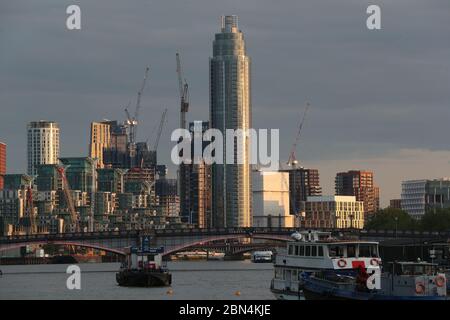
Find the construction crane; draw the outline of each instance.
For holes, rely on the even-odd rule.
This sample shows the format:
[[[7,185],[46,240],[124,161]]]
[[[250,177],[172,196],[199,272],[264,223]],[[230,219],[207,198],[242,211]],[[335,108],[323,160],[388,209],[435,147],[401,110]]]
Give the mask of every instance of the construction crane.
[[[129,128],[129,133],[130,141],[131,145],[136,143],[137,134],[137,130],[139,114],[141,106],[141,100],[145,87],[148,76],[149,71],[149,67],[147,66],[145,70],[145,73],[143,81],[137,95],[136,106],[134,115],[132,117],[128,109],[129,105],[125,108],[125,112],[127,117],[126,123]]]
[[[176,71],[178,76],[179,89],[180,101],[180,128],[186,129],[186,113],[188,112],[189,108],[189,94],[188,85],[185,79],[183,80],[181,65],[181,60],[180,55],[177,51],[176,55],[176,59],[177,67]]]
[[[311,104],[307,103],[301,120],[299,125],[297,134],[290,153],[287,163],[288,167],[289,166],[297,167],[298,162],[296,158],[296,151],[298,143],[299,142],[302,130],[306,117],[307,112]]]
[[[161,118],[158,129],[155,141],[153,148],[154,151],[158,151],[157,150],[162,132],[164,125],[166,121],[167,107],[163,112]]]
[[[71,218],[71,223],[75,228],[75,232],[80,232],[79,214],[76,211],[72,196],[71,191],[66,175],[66,171],[67,167],[59,166],[57,169],[58,174],[62,182],[63,190],[67,203],[67,204]]]

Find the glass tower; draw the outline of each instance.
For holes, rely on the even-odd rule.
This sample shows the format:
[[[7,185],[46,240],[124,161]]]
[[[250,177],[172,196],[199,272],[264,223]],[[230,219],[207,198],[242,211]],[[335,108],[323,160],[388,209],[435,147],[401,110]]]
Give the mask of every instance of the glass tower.
[[[249,153],[250,149],[248,136],[242,139],[243,151],[238,165],[236,143],[233,150],[227,150],[225,143],[225,129],[251,129],[250,64],[250,59],[246,54],[244,35],[239,29],[237,16],[222,16],[221,32],[216,34],[213,44],[213,56],[210,60],[210,119],[211,127],[220,130],[223,134],[223,164],[212,164],[212,218],[214,227],[248,227],[252,225],[251,216],[251,205],[252,201],[251,186],[251,168],[249,162]],[[234,153],[235,164],[226,164],[225,160],[230,152]]]

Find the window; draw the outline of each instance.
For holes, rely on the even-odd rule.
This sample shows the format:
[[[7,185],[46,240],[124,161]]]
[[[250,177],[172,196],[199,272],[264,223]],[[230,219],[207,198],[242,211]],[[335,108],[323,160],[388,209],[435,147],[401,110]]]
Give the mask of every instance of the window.
[[[315,257],[316,255],[317,257],[317,246],[312,246],[311,248],[312,250],[311,255]]]
[[[347,257],[356,257],[356,245],[348,245],[347,248]]]
[[[300,256],[304,256],[305,254],[305,247],[304,246],[300,246],[299,256],[300,254]]]
[[[289,245],[288,250],[288,255],[292,255],[293,253],[293,245]]]
[[[344,257],[344,246],[340,245],[330,245],[328,248],[329,253],[329,257]]]
[[[310,246],[306,246],[305,249],[305,256],[310,256],[311,254],[311,247]]]
[[[295,255],[298,256],[299,252],[299,246],[296,245],[295,248]]]
[[[323,246],[319,246],[318,249],[318,256],[323,256],[324,254],[323,250]]]

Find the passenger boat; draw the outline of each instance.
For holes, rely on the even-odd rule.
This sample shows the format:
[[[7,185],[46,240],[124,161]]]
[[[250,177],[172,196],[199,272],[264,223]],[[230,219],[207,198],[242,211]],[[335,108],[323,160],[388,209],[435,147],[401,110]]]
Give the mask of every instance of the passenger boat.
[[[160,248],[151,248],[144,250],[140,250],[137,248],[130,248],[125,260],[116,276],[116,280],[119,286],[148,287],[168,286],[171,285],[172,278],[167,268],[166,264],[162,259],[162,254],[164,250],[161,246]]]
[[[255,263],[271,263],[273,260],[273,252],[271,251],[254,251],[251,256],[251,261]]]
[[[445,274],[438,272],[437,265],[425,262],[394,262],[388,264],[387,271],[382,273],[380,279],[380,288],[369,290],[366,285],[367,275],[363,275],[364,270],[360,269],[357,277],[349,276],[343,276],[333,273],[323,271],[311,274],[303,274],[303,292],[307,300],[407,300],[446,300],[447,296],[446,279]]]
[[[292,240],[287,243],[286,250],[277,254],[275,258],[274,267],[274,277],[271,283],[271,290],[277,299],[284,300],[305,300],[303,292],[304,276],[318,272],[327,271],[333,271],[333,273],[341,277],[350,276],[356,276],[356,272],[360,267],[366,269],[377,269],[381,263],[378,251],[378,242],[351,240],[339,240],[331,237],[331,233],[327,232],[316,232],[308,231],[306,232],[297,232],[292,235]]]

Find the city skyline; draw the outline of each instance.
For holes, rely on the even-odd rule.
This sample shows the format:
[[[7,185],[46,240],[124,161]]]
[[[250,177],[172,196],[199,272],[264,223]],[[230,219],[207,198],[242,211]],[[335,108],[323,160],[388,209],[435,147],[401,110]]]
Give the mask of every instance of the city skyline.
[[[239,15],[246,33],[254,66],[253,97],[255,127],[281,127],[281,157],[287,159],[304,100],[310,100],[312,105],[298,150],[298,157],[304,167],[319,168],[324,194],[332,194],[336,172],[358,169],[374,170],[376,183],[380,186],[383,207],[392,198],[398,198],[401,191],[401,180],[419,178],[440,178],[450,171],[450,154],[444,138],[448,132],[444,123],[449,115],[448,71],[448,42],[441,41],[448,32],[448,3],[429,8],[416,1],[383,4],[390,14],[385,14],[383,29],[375,36],[364,29],[364,6],[346,0],[341,4],[315,4],[312,9],[308,0],[301,4],[290,2],[276,10],[268,3],[256,7],[255,2],[223,4],[212,10],[202,7],[202,0],[184,8],[185,19],[169,14],[163,22],[155,16],[149,23],[144,15],[165,12],[173,6],[162,4],[139,15],[134,23],[121,23],[127,13],[119,3],[109,3],[115,32],[113,38],[109,23],[95,18],[101,17],[101,5],[79,1],[84,14],[91,17],[78,34],[72,34],[59,27],[60,17],[58,12],[46,11],[45,1],[42,7],[30,5],[29,11],[46,13],[47,18],[40,29],[30,28],[16,10],[22,3],[6,4],[1,21],[8,21],[9,30],[20,29],[18,39],[39,38],[40,43],[23,41],[19,44],[14,41],[12,32],[5,31],[5,59],[0,64],[2,119],[0,139],[8,145],[8,172],[26,172],[26,122],[42,119],[57,121],[61,128],[61,156],[88,155],[89,123],[104,118],[124,120],[123,106],[135,97],[144,64],[150,64],[149,90],[143,97],[142,123],[140,140],[145,140],[156,124],[162,109],[169,106],[169,122],[161,141],[161,161],[168,163],[170,145],[168,133],[179,124],[178,101],[174,58],[177,48],[182,52],[186,78],[190,81],[192,106],[187,121],[206,120],[208,88],[207,59],[211,54],[210,43],[220,15],[230,13]],[[407,18],[418,12],[429,18],[426,24]],[[103,41],[115,50],[107,50],[93,44],[101,34]],[[267,23],[273,15],[287,16],[276,24]],[[66,44],[69,49],[81,48],[82,54],[74,55],[65,49]],[[381,44],[393,42],[396,49]],[[411,50],[412,42],[422,45]],[[308,16],[322,17],[313,22]],[[136,40],[127,39],[136,32]],[[195,17],[196,25],[188,24]],[[33,65],[30,70],[28,62],[31,58]],[[175,167],[169,169],[174,177]]]

